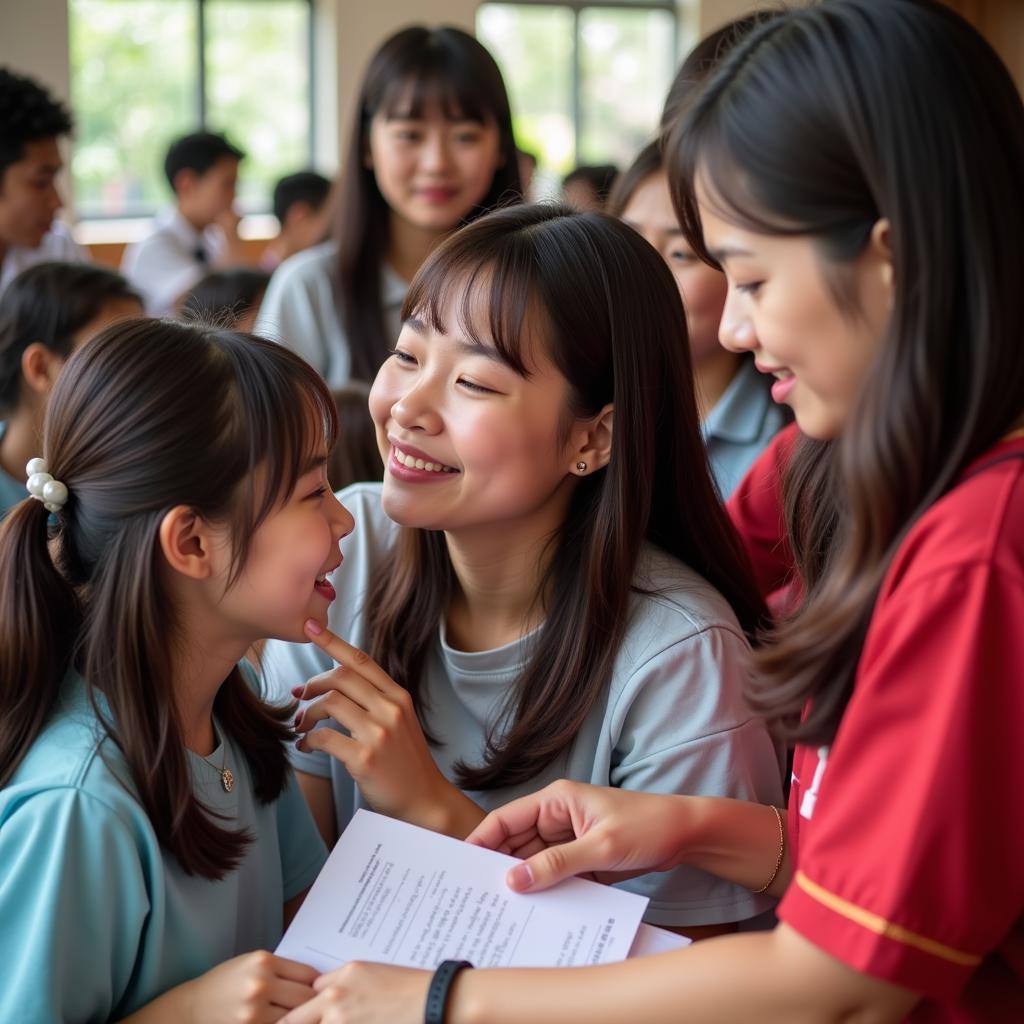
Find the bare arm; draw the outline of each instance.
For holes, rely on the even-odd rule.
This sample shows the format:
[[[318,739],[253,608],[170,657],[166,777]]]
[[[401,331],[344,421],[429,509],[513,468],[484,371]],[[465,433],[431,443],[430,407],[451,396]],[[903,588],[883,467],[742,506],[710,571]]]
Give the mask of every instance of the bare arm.
[[[786,840],[787,813],[780,809],[784,837],[779,835],[779,820],[771,808],[745,801],[712,797],[674,798],[688,803],[687,809],[693,820],[693,834],[681,852],[681,861],[753,890],[764,886],[775,869],[781,847],[784,856],[772,883],[765,892],[779,899],[784,894],[792,875],[789,846]]]
[[[617,1024],[626,1019],[652,1024],[698,1024],[709,1022],[756,1020],[761,1024],[840,1024],[886,1024],[902,1019],[919,999],[915,993],[861,974],[821,951],[787,926],[781,924],[774,932],[724,937],[704,942],[675,953],[596,968],[578,968],[571,971],[545,970],[468,971],[459,976],[451,1003],[451,1024],[519,1024],[526,1019],[533,1024],[566,1024],[577,1020],[589,1024]]]
[[[307,1003],[314,994],[312,986],[319,973],[307,965],[277,957],[265,951],[257,951],[233,958],[193,980],[174,987],[123,1020],[124,1024],[217,1024],[221,1022],[243,1020],[278,1021],[290,1010]]]
[[[330,850],[337,839],[337,827],[332,788],[330,779],[296,769],[295,775],[318,830]]]
[[[716,938],[675,952],[595,968],[467,970],[456,976],[445,1019],[451,1024],[616,1024],[636,1020],[645,1024],[719,1024],[723,1021],[756,1021],[760,1024],[889,1024],[903,1018],[920,999],[915,993],[857,972],[819,949],[784,924],[770,932]],[[353,963],[314,982],[318,997],[288,1014],[283,1024],[421,1024],[430,972],[379,964]]]

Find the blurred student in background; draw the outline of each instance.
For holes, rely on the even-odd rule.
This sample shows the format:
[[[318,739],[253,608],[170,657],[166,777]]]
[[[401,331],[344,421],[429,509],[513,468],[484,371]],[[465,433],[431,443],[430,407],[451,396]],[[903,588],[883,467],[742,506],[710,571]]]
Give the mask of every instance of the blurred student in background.
[[[34,265],[16,277],[0,299],[0,488],[0,518],[25,497],[26,463],[42,451],[42,428],[50,393],[69,355],[111,323],[144,314],[140,298],[119,274],[91,264],[50,262]]]
[[[238,233],[239,215],[234,208],[239,165],[245,154],[221,135],[200,131],[172,142],[166,155],[164,170],[175,197],[175,204],[155,218],[153,233],[140,242],[127,247],[122,263],[122,272],[144,297],[147,311],[157,315],[172,313],[180,297],[211,269],[246,263]]]
[[[413,26],[390,37],[374,55],[362,83],[342,180],[335,238],[285,261],[271,280],[258,323],[259,332],[289,344],[336,387],[353,378],[371,382],[400,333],[400,309],[409,283],[430,251],[453,230],[501,202],[516,202],[521,192],[508,96],[494,57],[474,38],[457,28]]]
[[[611,191],[619,170],[613,165],[608,165],[579,166],[564,178],[562,184],[562,193],[564,201],[578,210],[587,211],[604,211]]]
[[[273,213],[280,226],[278,235],[268,243],[260,260],[260,267],[269,272],[291,256],[325,240],[329,227],[331,180],[313,171],[307,170],[283,177],[276,183],[273,194]]]
[[[727,286],[724,274],[698,258],[683,237],[672,203],[658,141],[648,144],[615,186],[608,209],[638,231],[662,256],[673,273],[686,309],[690,349],[702,428],[715,481],[723,498],[728,498],[758,456],[789,419],[786,410],[771,400],[770,380],[758,372],[752,360],[722,347],[718,340],[719,326],[725,306]]]
[[[209,273],[181,298],[179,305],[179,314],[183,319],[203,321],[225,329],[246,333],[253,331],[263,297],[270,279],[270,274],[262,270],[244,267],[236,267]]]
[[[68,110],[35,81],[0,67],[0,294],[18,273],[35,263],[51,260],[88,261],[88,255],[74,241],[66,227],[53,219],[64,203],[56,185],[56,178],[63,166],[58,145],[60,138],[71,133],[73,121]]]

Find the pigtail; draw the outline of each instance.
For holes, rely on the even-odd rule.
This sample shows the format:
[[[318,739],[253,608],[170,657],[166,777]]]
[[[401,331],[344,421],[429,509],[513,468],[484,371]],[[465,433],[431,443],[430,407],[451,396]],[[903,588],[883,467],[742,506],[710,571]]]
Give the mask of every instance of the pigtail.
[[[48,512],[41,502],[28,497],[11,511],[0,528],[0,788],[6,786],[42,729],[57,698],[59,688],[71,662],[80,627],[80,611],[74,591],[54,565],[48,545]]]

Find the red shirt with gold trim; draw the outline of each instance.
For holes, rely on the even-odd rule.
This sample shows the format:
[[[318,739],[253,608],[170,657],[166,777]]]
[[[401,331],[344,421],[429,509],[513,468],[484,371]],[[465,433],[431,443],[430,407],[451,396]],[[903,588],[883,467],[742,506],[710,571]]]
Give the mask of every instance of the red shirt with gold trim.
[[[959,484],[929,509],[909,531],[885,577],[864,644],[851,699],[831,748],[797,748],[790,802],[790,828],[796,874],[778,910],[780,918],[821,949],[858,970],[921,993],[924,998],[908,1018],[913,1021],[1024,1021],[1024,439],[1005,441],[970,466]]]

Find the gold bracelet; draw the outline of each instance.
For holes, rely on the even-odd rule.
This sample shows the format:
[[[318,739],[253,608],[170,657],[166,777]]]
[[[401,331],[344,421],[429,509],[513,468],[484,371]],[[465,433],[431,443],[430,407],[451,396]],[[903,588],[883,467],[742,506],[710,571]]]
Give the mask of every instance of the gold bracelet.
[[[780,810],[772,804],[771,809],[775,814],[779,828],[780,840],[780,845],[777,860],[773,871],[767,882],[760,888],[751,890],[754,894],[758,894],[766,892],[776,879],[781,868],[783,862],[785,850],[785,827]]]

